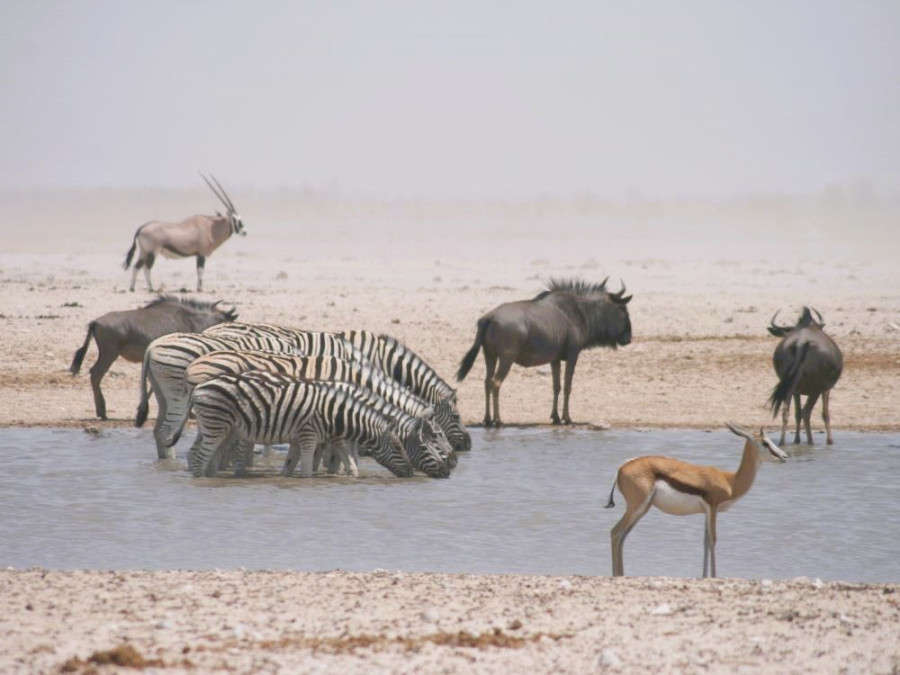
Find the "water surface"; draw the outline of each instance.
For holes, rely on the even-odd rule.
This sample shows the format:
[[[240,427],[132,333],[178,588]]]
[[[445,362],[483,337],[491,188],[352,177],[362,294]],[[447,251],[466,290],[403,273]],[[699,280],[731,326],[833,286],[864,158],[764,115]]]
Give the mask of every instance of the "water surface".
[[[370,460],[363,459],[362,478],[281,478],[275,475],[280,455],[251,478],[191,479],[183,459],[190,437],[179,443],[180,460],[159,463],[150,430],[114,429],[95,435],[68,429],[0,429],[0,508],[0,565],[20,568],[38,565],[52,569],[200,569],[223,568],[318,570],[397,569],[411,571],[604,575],[610,572],[609,530],[623,513],[624,500],[617,491],[615,509],[605,509],[617,467],[631,456],[663,454],[731,470],[738,466],[743,441],[727,431],[609,432],[543,429],[472,430],[474,451],[463,455],[450,480],[395,479]],[[900,435],[836,432],[837,445],[786,446],[792,456],[785,465],[764,464],[750,493],[719,519],[718,575],[751,578],[817,577],[828,580],[900,582],[900,511],[892,477],[900,463]],[[672,517],[653,510],[635,527],[624,547],[628,575],[699,576],[702,564],[703,517]]]

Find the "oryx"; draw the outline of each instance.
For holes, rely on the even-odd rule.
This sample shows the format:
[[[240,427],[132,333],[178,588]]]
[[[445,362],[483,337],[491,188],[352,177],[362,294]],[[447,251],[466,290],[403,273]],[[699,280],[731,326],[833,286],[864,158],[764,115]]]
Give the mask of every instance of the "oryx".
[[[150,272],[158,253],[170,258],[197,257],[197,292],[202,291],[202,277],[206,259],[233,234],[246,235],[244,225],[232,202],[214,176],[211,181],[201,173],[202,178],[227,209],[225,216],[217,211],[215,216],[196,215],[176,223],[151,221],[139,227],[134,236],[133,243],[127,254],[123,269],[129,269],[136,247],[140,244],[140,254],[133,268],[130,290],[134,291],[138,270],[144,267],[148,290],[153,292]]]

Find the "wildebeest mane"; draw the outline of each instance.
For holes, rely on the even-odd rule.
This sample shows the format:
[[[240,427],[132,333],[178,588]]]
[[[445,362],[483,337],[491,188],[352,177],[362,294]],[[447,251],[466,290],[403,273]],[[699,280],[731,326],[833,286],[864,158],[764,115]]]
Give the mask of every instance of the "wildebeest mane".
[[[599,283],[593,283],[577,278],[564,279],[552,278],[546,283],[547,290],[541,292],[532,300],[538,300],[543,298],[553,292],[561,291],[571,293],[577,296],[587,298],[594,297],[600,294],[607,293],[606,286],[608,278]]]
[[[187,307],[200,311],[214,311],[217,305],[220,301],[213,302],[207,301],[202,301],[190,298],[183,298],[166,294],[161,294],[144,306],[144,310],[168,302],[179,303]]]

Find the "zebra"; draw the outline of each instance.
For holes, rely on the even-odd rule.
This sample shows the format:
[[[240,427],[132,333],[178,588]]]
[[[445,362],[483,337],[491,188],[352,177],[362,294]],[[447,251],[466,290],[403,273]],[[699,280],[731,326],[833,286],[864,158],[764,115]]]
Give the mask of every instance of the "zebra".
[[[186,370],[186,381],[189,389],[220,375],[259,370],[278,373],[292,378],[348,382],[373,391],[408,414],[419,416],[427,409],[434,409],[434,422],[447,438],[447,445],[442,457],[452,470],[457,464],[457,457],[449,440],[453,434],[461,434],[461,425],[452,419],[450,409],[446,402],[435,404],[427,402],[399,384],[371,365],[355,359],[349,359],[332,356],[297,356],[267,352],[243,350],[237,351],[229,350],[209,353],[194,360]],[[188,418],[187,408],[176,435],[176,440]]]
[[[354,347],[353,357],[364,362],[370,362],[400,384],[427,401],[433,402],[436,406],[436,415],[442,420],[446,420],[447,437],[456,452],[471,450],[471,438],[461,421],[457,406],[457,392],[428,363],[413,351],[391,336],[362,330],[336,332]],[[219,335],[225,334],[291,336],[296,330],[273,324],[251,324],[232,322],[227,325],[220,324],[206,329],[205,333]]]
[[[136,416],[135,425],[140,428],[146,420],[149,408],[149,383],[157,399],[158,411],[154,432],[159,459],[174,458],[174,452],[171,448],[177,439],[172,435],[188,409],[189,396],[184,377],[188,365],[196,358],[212,351],[235,349],[249,349],[300,354],[332,354],[345,357],[349,352],[349,345],[341,338],[332,333],[321,333],[294,331],[291,337],[279,337],[269,334],[246,335],[173,333],[159,338],[150,343],[144,355],[140,385],[140,401]]]
[[[447,434],[454,450],[458,452],[471,450],[471,436],[462,424],[457,407],[457,392],[425,360],[394,337],[384,334],[378,334],[368,331],[345,331],[340,334],[359,351],[362,357],[372,362],[397,382],[410,389],[419,396],[447,409],[447,415],[456,427]],[[223,326],[217,326],[207,330],[227,329]],[[444,412],[436,412],[443,417]]]
[[[408,451],[419,452],[423,449],[439,463],[441,458],[432,450],[427,419],[408,416],[392,419],[369,404],[375,395],[352,385],[294,379],[268,372],[254,371],[233,375],[223,375],[196,386],[190,396],[202,437],[202,444],[189,454],[189,466],[194,477],[215,474],[217,453],[235,437],[245,443],[290,443],[290,452],[281,474],[289,477],[300,460],[303,477],[311,476],[316,448],[321,442],[342,439],[355,441],[370,449],[372,456],[396,476],[406,477],[414,474]]]

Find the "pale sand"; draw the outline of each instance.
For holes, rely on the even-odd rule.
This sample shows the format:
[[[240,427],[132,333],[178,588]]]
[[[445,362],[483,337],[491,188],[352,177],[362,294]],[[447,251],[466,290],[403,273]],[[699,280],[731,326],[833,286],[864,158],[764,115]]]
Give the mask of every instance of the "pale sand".
[[[3,572],[0,671],[56,672],[64,662],[129,642],[147,659],[160,659],[168,669],[306,672],[523,672],[586,672],[605,667],[634,671],[890,672],[900,667],[898,587],[790,582],[464,576],[395,573],[81,572]],[[204,298],[234,301],[244,321],[265,321],[324,331],[357,328],[391,333],[417,351],[449,380],[473,338],[478,316],[503,301],[532,297],[550,276],[624,279],[630,292],[634,342],[624,349],[586,352],[579,361],[571,403],[574,420],[623,428],[720,428],[724,420],[776,430],[764,403],[775,381],[770,361],[775,342],[764,330],[774,310],[782,308],[781,322],[793,321],[803,303],[820,309],[846,357],[846,370],[832,397],[833,430],[839,447],[842,430],[900,430],[900,269],[889,255],[871,262],[841,258],[839,245],[828,261],[763,255],[775,242],[720,242],[721,255],[692,256],[699,241],[653,236],[649,244],[607,241],[605,233],[543,234],[535,227],[511,245],[502,228],[466,233],[462,241],[412,234],[383,241],[354,227],[322,228],[313,242],[252,226],[248,238],[229,243],[208,261]],[[138,307],[152,296],[126,292],[129,276],[119,268],[132,232],[124,227],[116,239],[85,241],[59,227],[47,236],[48,253],[16,245],[0,253],[0,318],[6,338],[0,342],[0,426],[129,426],[137,403],[139,366],[117,361],[103,383],[112,421],[97,423],[87,376],[97,351],[92,347],[79,378],[66,373],[74,351],[83,342],[88,322],[108,311]],[[547,423],[551,400],[549,368],[514,369],[502,390],[502,411],[507,424]],[[481,357],[458,390],[464,422],[479,424],[484,413]],[[161,261],[153,279],[166,290],[195,286],[193,263]],[[608,560],[597,560],[597,575],[607,574]],[[818,444],[823,442],[818,411],[814,420]],[[472,647],[460,630],[478,638]],[[589,536],[609,537],[601,527]]]

